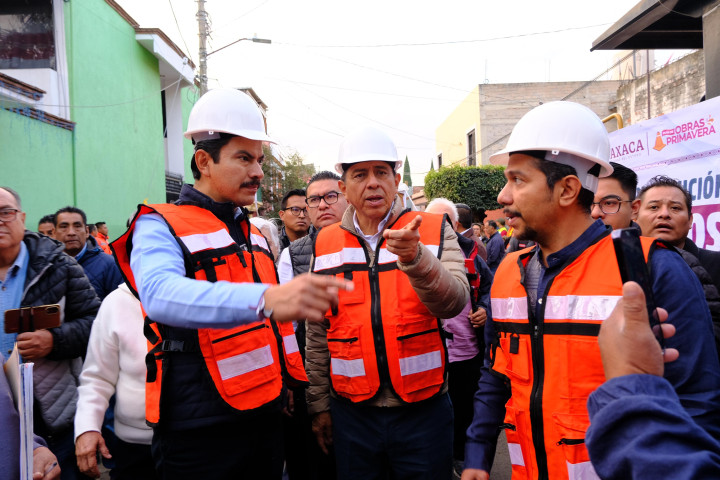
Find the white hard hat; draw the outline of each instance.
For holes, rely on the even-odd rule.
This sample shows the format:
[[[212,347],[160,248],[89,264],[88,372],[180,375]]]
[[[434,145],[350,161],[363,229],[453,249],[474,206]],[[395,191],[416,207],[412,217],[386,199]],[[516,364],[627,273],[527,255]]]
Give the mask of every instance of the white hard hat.
[[[556,101],[543,104],[526,113],[516,124],[504,149],[490,156],[489,160],[492,165],[507,165],[510,153],[529,151],[546,151],[545,160],[552,161],[575,167],[582,185],[593,192],[597,189],[598,177],[605,177],[613,173],[613,167],[609,164],[610,148],[608,134],[602,121],[593,111],[581,104],[565,101]],[[596,165],[600,166],[599,173]]]
[[[393,141],[384,131],[372,126],[367,126],[356,130],[347,135],[340,147],[338,158],[338,162],[335,166],[336,172],[343,173],[343,164],[350,164],[371,161],[395,162],[395,171],[397,172],[402,162],[398,160],[397,150]]]
[[[239,90],[231,88],[209,90],[195,104],[190,113],[188,121],[188,128],[184,136],[195,141],[199,141],[219,138],[219,133],[226,133],[254,140],[274,143],[267,134],[265,130],[265,122],[258,106],[248,95]]]

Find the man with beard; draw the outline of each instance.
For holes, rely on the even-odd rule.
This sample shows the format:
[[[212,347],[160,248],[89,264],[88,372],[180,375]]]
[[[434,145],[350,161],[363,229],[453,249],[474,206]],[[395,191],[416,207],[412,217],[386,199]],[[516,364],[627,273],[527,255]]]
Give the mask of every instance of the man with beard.
[[[466,467],[462,480],[487,480],[500,427],[505,429],[514,479],[598,479],[583,443],[589,420],[586,405],[589,394],[605,380],[596,338],[602,321],[606,319],[622,294],[622,283],[609,230],[600,220],[593,221],[590,212],[599,177],[611,174],[609,138],[603,124],[592,110],[572,102],[549,102],[530,111],[516,124],[505,149],[491,156],[491,163],[508,163],[504,173],[508,181],[497,197],[508,223],[517,236],[538,242],[535,248],[509,254],[498,268],[491,294],[493,317],[486,323],[486,340],[492,358],[484,365],[475,399],[475,413],[466,444]],[[664,374],[695,421],[713,436],[720,435],[720,372],[712,336],[712,325],[701,286],[678,253],[658,241],[644,238],[642,247],[649,262],[653,291],[658,307],[665,308],[678,333],[666,341],[667,348],[678,348],[681,359],[667,366]]]

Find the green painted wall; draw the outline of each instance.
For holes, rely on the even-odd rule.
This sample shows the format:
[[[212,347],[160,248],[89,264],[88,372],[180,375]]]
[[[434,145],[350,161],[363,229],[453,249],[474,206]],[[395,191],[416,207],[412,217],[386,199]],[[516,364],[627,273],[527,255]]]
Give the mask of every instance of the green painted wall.
[[[89,222],[104,221],[108,223],[111,238],[115,238],[124,232],[126,221],[139,202],[157,203],[165,201],[165,166],[162,124],[161,89],[158,60],[136,41],[134,28],[105,2],[100,0],[75,0],[65,4],[66,41],[68,53],[72,121],[76,122],[75,141],[75,170],[77,189],[76,196],[77,206],[85,210]]]
[[[37,230],[37,221],[44,215],[55,212],[59,205],[71,204],[73,200],[72,155],[73,132],[0,108],[0,136],[3,140],[0,149],[0,166],[1,176],[0,185],[13,188],[20,194],[26,215],[26,227],[31,230]]]

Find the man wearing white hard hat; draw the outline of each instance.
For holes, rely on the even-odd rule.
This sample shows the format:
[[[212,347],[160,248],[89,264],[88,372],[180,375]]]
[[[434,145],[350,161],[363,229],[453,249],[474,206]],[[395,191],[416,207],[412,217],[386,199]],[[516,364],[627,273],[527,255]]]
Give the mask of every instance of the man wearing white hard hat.
[[[339,479],[393,478],[398,479],[450,479],[452,467],[452,409],[447,392],[447,356],[440,319],[453,317],[462,311],[469,300],[469,288],[465,275],[464,258],[451,222],[444,216],[413,212],[405,208],[397,193],[400,177],[396,146],[387,134],[375,128],[366,127],[349,134],[342,143],[336,168],[341,175],[339,189],[350,204],[340,222],[323,228],[315,240],[311,272],[351,280],[354,285],[352,292],[340,292],[338,307],[330,310],[324,323],[308,324],[306,362],[310,386],[307,393],[308,411],[314,415],[313,427],[323,444],[334,443]]]
[[[281,423],[281,394],[284,382],[299,386],[307,381],[291,323],[295,320],[322,320],[325,312],[337,303],[337,291],[347,283],[323,276],[299,276],[283,286],[276,285],[276,274],[267,241],[256,227],[251,226],[245,206],[253,202],[262,177],[263,142],[270,142],[260,110],[250,97],[234,88],[209,91],[192,108],[185,137],[192,139],[196,149],[190,164],[196,184],[183,186],[176,204],[140,205],[128,231],[111,245],[131,291],[138,295],[146,318],[144,331],[148,341],[146,393],[146,420],[154,429],[152,452],[161,479],[229,478],[281,478],[283,458]]]
[[[505,428],[514,479],[598,479],[583,442],[589,422],[586,406],[588,395],[605,380],[596,338],[602,321],[606,319],[622,294],[622,284],[609,229],[590,214],[598,179],[611,173],[608,135],[602,122],[592,110],[573,102],[551,102],[532,109],[516,124],[505,149],[490,157],[491,163],[504,163],[507,182],[498,197],[509,227],[514,227],[514,236],[537,242],[536,246],[509,254],[498,267],[491,293],[493,319],[486,324],[486,340],[491,357],[483,369],[475,399],[475,415],[467,436],[464,480],[488,479],[499,429]],[[714,348],[711,321],[700,285],[678,253],[649,238],[641,239],[648,262],[656,303],[669,312],[669,322],[676,326],[678,334],[665,344],[680,351],[680,359],[666,368],[665,375],[696,422],[716,438],[720,433],[720,368]],[[612,448],[633,449],[633,445],[617,445]]]

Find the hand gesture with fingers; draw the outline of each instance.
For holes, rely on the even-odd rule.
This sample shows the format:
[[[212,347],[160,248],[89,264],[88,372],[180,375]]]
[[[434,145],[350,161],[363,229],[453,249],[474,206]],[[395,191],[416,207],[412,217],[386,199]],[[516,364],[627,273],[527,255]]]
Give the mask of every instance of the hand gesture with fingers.
[[[418,230],[422,222],[422,217],[418,215],[402,229],[396,230],[385,230],[382,235],[385,238],[388,251],[398,256],[399,261],[403,263],[410,263],[414,261],[418,254],[420,234]]]

